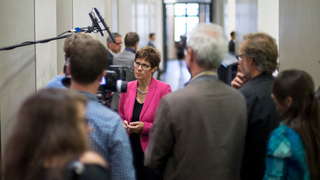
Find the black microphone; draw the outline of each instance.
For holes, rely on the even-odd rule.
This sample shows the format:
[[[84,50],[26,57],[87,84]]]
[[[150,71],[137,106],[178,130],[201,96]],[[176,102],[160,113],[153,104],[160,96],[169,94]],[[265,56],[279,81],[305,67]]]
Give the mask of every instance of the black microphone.
[[[90,11],[89,15],[92,21],[94,27],[97,27],[99,32],[100,32],[101,36],[105,36],[104,35],[100,26],[96,18],[95,18],[93,13],[91,12]]]
[[[114,43],[116,43],[116,41],[113,36],[109,29],[109,28],[104,20],[97,9],[98,8],[94,8],[95,11],[99,18],[101,23],[102,23],[105,28],[105,31],[106,29],[108,33]]]

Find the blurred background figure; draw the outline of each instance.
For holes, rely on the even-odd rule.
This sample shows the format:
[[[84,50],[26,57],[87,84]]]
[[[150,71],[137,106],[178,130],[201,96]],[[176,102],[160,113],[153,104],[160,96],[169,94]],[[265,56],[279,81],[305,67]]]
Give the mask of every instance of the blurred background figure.
[[[184,56],[184,51],[186,48],[186,37],[181,35],[180,37],[180,41],[179,41],[176,43],[177,53],[178,58],[180,62],[180,66],[182,66],[182,60],[184,59],[185,55]]]
[[[134,70],[137,81],[132,81],[127,84],[127,92],[120,95],[119,114],[129,135],[134,159],[134,163],[137,173],[137,180],[141,180],[145,179],[156,180],[161,178],[150,169],[144,166],[144,152],[145,152],[149,142],[149,132],[152,127],[158,105],[162,97],[171,92],[171,89],[169,85],[153,78],[152,74],[155,72],[159,65],[160,61],[160,54],[156,49],[149,46],[146,46],[137,52],[134,63]]]
[[[154,45],[155,37],[155,33],[150,33],[149,36],[149,40],[147,46],[151,46],[151,47],[155,48],[155,43]]]
[[[88,151],[89,147],[88,135],[90,128],[87,124],[85,116],[86,99],[76,93],[60,89],[48,89],[41,90],[31,96],[23,103],[15,117],[15,125],[5,150],[3,163],[4,169],[4,179],[23,179],[27,180],[42,179],[91,179],[110,179],[106,166],[106,162],[98,154]]]
[[[314,94],[314,84],[310,75],[304,71],[296,70],[287,70],[280,73],[275,79],[272,86],[272,97],[276,105],[278,111],[280,112],[282,119],[280,126],[272,132],[268,145],[266,157],[266,169],[264,179],[292,179],[297,180],[304,179],[306,180],[311,179],[315,180],[320,178],[320,132],[320,116],[319,103]]]
[[[236,40],[235,37],[235,33],[233,30],[230,34],[231,38],[231,40],[230,40],[228,45],[229,53],[233,54],[234,56],[236,53],[235,48],[235,44]]]

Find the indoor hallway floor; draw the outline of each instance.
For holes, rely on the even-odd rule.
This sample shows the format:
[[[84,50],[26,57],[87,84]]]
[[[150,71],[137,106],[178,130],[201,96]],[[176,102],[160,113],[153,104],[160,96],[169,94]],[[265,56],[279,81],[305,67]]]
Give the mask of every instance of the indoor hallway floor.
[[[184,84],[189,81],[191,76],[186,66],[186,62],[183,60],[180,64],[179,60],[169,60],[167,63],[167,69],[165,73],[161,75],[161,81],[168,83],[171,87],[172,91],[175,91],[184,87]]]

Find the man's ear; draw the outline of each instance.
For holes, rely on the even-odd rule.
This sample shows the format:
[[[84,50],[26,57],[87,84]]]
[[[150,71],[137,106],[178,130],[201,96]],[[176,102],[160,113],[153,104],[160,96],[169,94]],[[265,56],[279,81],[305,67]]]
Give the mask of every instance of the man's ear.
[[[192,48],[188,47],[187,50],[190,57],[189,59],[192,63],[195,59],[195,54]]]
[[[100,74],[98,78],[99,82],[101,81],[102,77],[105,77],[106,75],[106,71],[104,69],[103,72]]]
[[[68,75],[72,74],[71,73],[70,64],[69,62],[66,66],[66,70],[65,74]]]

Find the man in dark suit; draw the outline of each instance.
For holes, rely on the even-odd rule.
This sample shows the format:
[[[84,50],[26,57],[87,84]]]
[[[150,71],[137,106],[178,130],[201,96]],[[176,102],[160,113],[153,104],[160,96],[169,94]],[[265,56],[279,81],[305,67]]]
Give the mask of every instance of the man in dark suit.
[[[107,41],[107,45],[109,53],[108,58],[108,66],[113,65],[113,58],[116,54],[120,53],[123,41],[122,43],[122,36],[118,33],[112,33],[112,34],[116,41],[116,43],[113,42],[110,36],[108,36]]]
[[[279,124],[279,116],[276,110],[276,107],[271,97],[271,87],[273,79],[272,73],[276,70],[277,64],[278,53],[276,41],[270,35],[263,33],[246,34],[239,50],[239,55],[236,56],[239,61],[238,72],[234,80],[231,82],[231,86],[237,88],[245,96],[247,105],[248,115],[248,127],[246,137],[246,142],[241,171],[241,179],[246,180],[259,180],[263,179],[265,168],[265,157],[269,135]]]
[[[135,56],[140,39],[139,35],[135,32],[130,32],[126,34],[124,41],[125,43],[125,47],[126,47],[124,51],[114,56],[113,60],[113,64],[116,65],[121,65],[128,66],[130,67],[126,69],[126,80],[127,82],[131,81],[136,80],[135,76],[134,75],[134,68],[133,64],[135,57]],[[111,104],[111,108],[117,111],[118,111],[119,102],[120,98],[120,94],[115,92],[112,98]]]
[[[222,180],[239,179],[241,163],[244,147],[244,143],[247,124],[247,119],[244,95],[217,79],[216,69],[220,64],[227,51],[227,40],[222,28],[217,25],[200,23],[198,27],[191,33],[185,58],[187,66],[192,78],[185,88],[164,96],[159,105],[153,126],[149,135],[149,144],[145,156],[145,164],[149,167],[164,175],[164,179],[183,179],[188,180],[199,179],[203,180],[208,179],[217,179]]]
[[[236,54],[235,51],[235,32],[233,31],[230,33],[231,39],[228,46],[229,52],[230,53],[234,55]]]

